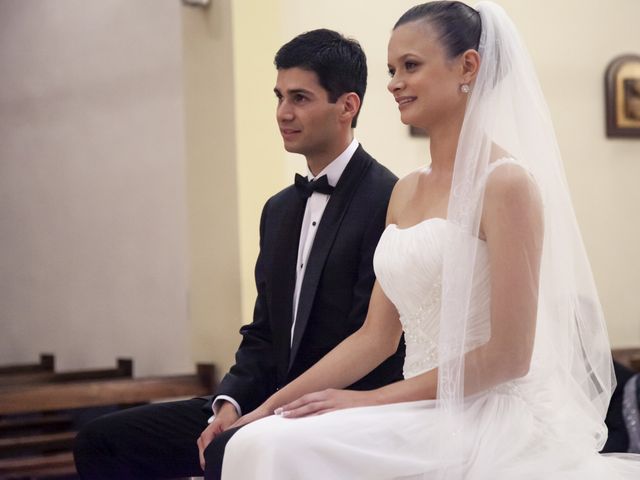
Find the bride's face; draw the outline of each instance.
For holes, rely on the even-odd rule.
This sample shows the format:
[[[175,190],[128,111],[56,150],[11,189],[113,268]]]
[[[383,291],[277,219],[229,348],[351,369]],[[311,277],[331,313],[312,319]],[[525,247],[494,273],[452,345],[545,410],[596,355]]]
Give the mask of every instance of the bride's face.
[[[397,27],[392,33],[388,47],[388,66],[391,77],[388,87],[398,105],[402,122],[429,131],[442,122],[447,122],[464,112],[466,97],[460,90],[460,85],[465,82],[462,78],[462,63],[460,58],[449,58],[434,29],[425,21],[414,21]]]

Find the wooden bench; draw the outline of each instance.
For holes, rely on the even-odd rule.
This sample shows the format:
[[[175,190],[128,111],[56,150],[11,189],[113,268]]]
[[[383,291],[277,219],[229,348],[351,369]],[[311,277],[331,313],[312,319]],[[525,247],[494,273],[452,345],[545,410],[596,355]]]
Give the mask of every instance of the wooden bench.
[[[11,416],[29,414],[35,412],[49,412],[63,424],[68,413],[57,413],[71,410],[114,405],[124,407],[172,399],[208,395],[214,391],[217,381],[214,366],[210,364],[198,364],[196,374],[150,377],[133,379],[125,378],[57,383],[23,384],[0,389],[0,418],[0,432],[4,421],[7,431],[13,431],[11,438],[0,438],[0,464],[0,479],[36,478],[73,475],[75,471],[71,449],[76,432],[65,430],[54,432],[29,432],[25,434],[11,426]]]
[[[41,415],[26,417],[21,416],[15,417],[0,418],[0,438],[5,438],[29,434],[30,433],[48,433],[69,430],[73,423],[73,416],[67,413],[58,413],[54,412]]]
[[[61,383],[77,381],[94,380],[99,380],[113,378],[128,378],[132,377],[133,371],[133,360],[126,358],[121,358],[117,360],[116,368],[106,369],[91,369],[63,372],[59,372],[46,370],[38,371],[18,372],[5,375],[0,375],[0,388],[12,387],[20,385],[44,383]]]
[[[152,377],[132,379],[114,379],[98,381],[80,381],[57,384],[43,384],[21,385],[14,388],[0,390],[0,415],[61,410],[118,404],[125,405],[144,403],[170,398],[205,395],[213,391],[216,383],[214,366],[209,364],[198,364],[196,374]]]
[[[7,480],[19,480],[45,478],[66,477],[75,475],[76,473],[72,452],[71,451],[43,456],[39,456],[0,460],[0,479]]]
[[[24,364],[0,366],[0,376],[5,376],[17,374],[40,372],[54,372],[55,358],[53,354],[40,354],[40,362],[36,364]]]
[[[613,358],[618,362],[636,372],[640,372],[640,348],[623,348],[619,349],[613,349],[612,352]]]

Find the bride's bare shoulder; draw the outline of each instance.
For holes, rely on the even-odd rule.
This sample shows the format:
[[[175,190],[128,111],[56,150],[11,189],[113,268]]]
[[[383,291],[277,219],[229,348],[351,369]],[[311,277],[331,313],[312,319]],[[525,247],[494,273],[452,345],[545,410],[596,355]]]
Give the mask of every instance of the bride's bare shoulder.
[[[490,163],[486,184],[486,194],[500,197],[504,195],[514,195],[525,194],[532,191],[534,192],[538,190],[537,185],[530,171],[511,156],[503,156]]]
[[[394,189],[394,193],[401,194],[409,190],[416,188],[419,180],[420,176],[425,174],[426,170],[425,168],[419,168],[400,178],[396,184]]]
[[[393,190],[389,204],[387,218],[387,223],[394,223],[395,213],[399,208],[401,206],[405,204],[408,198],[410,198],[417,187],[420,176],[424,174],[425,170],[424,168],[420,168],[409,173],[398,180]]]
[[[486,181],[481,229],[485,234],[495,224],[504,226],[517,227],[522,231],[532,228],[537,230],[542,228],[542,202],[540,192],[537,184],[530,172],[516,161],[505,161],[497,160],[496,166],[491,171]]]

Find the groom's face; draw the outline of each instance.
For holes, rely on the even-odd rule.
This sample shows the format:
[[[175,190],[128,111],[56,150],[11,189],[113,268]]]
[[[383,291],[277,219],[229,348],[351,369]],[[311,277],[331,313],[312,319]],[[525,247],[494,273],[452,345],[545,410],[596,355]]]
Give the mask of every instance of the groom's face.
[[[334,103],[330,103],[328,93],[320,84],[315,72],[295,67],[278,70],[276,85],[274,89],[278,102],[276,116],[285,149],[289,152],[302,154],[308,157],[335,150],[334,143],[339,142],[340,125],[339,116],[341,109],[341,98]]]

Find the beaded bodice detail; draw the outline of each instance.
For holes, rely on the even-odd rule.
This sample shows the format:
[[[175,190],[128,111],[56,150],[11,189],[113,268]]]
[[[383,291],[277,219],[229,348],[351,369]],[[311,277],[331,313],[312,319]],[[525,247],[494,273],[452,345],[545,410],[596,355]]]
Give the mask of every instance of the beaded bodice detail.
[[[438,343],[442,285],[442,267],[448,222],[441,218],[433,218],[404,229],[392,224],[387,227],[380,239],[374,258],[374,268],[379,282],[386,295],[398,309],[405,336],[406,354],[404,365],[404,377],[409,378],[436,367],[438,363]],[[487,341],[490,333],[489,318],[489,271],[486,244],[482,240],[473,239],[479,242],[474,275],[467,333],[467,351]]]

